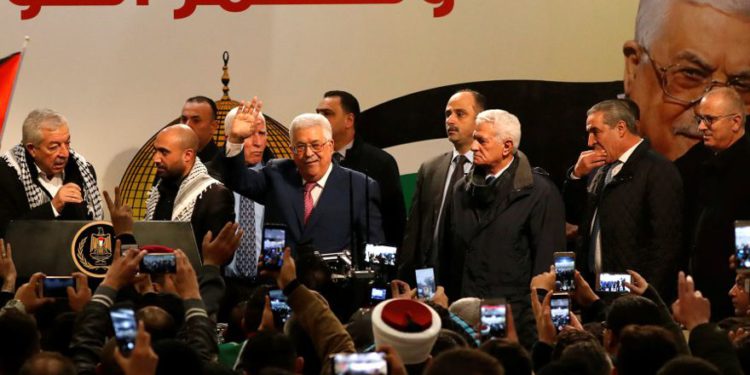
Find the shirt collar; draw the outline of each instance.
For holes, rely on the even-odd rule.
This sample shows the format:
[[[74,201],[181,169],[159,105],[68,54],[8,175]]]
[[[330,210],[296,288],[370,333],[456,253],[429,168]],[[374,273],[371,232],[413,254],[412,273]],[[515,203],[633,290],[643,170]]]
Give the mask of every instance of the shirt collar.
[[[55,175],[51,178],[48,178],[47,176],[35,162],[34,165],[36,169],[38,177],[39,178],[43,179],[45,181],[50,182],[56,179],[57,178],[64,180],[64,171],[60,173]]]
[[[325,174],[317,181],[316,182],[317,186],[319,186],[322,188],[324,188],[328,178],[330,176],[333,166],[334,162],[331,162]],[[303,180],[303,185],[308,181]]]
[[[463,154],[467,159],[469,162],[473,164],[473,151],[470,150]],[[453,162],[456,158],[456,157],[460,155],[457,150],[453,149],[451,159]]]
[[[353,147],[354,139],[351,139],[353,140],[339,150],[335,151],[335,153],[339,153],[341,156],[342,160],[346,158],[347,151],[349,150]]]
[[[625,164],[629,158],[633,153],[638,146],[644,141],[642,137],[637,143],[622,154],[618,159],[622,164]]]
[[[513,162],[515,157],[512,157],[512,158],[509,163],[498,172],[499,173],[493,174],[487,174],[489,175],[485,176],[485,179],[487,179],[491,177],[494,179],[498,178],[499,177],[511,166]]]

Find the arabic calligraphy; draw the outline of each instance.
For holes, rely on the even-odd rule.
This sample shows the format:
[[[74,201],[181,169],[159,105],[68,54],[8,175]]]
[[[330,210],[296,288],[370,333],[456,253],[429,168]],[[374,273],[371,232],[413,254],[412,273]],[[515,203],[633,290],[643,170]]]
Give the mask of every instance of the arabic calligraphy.
[[[198,6],[218,6],[229,12],[242,12],[254,5],[359,5],[395,4],[400,3],[403,0],[184,0],[183,6],[174,10],[173,19],[183,19],[192,15],[196,10]],[[28,8],[21,10],[21,19],[26,20],[36,17],[43,7],[54,6],[115,6],[120,4],[125,0],[9,0],[13,4]],[[455,0],[423,0],[428,3],[436,6],[433,10],[433,17],[438,18],[446,16],[453,10]],[[149,0],[136,0],[136,6],[149,6]]]

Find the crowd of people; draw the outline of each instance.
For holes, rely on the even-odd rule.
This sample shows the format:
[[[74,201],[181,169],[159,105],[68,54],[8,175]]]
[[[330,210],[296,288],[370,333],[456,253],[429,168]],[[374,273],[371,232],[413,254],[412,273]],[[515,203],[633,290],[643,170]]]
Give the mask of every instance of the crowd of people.
[[[750,374],[750,282],[741,250],[735,258],[735,220],[750,220],[749,136],[744,132],[750,103],[750,81],[738,47],[750,31],[750,6],[739,1],[641,0],[634,39],[625,43],[625,97],[592,103],[581,131],[588,143],[559,185],[521,150],[522,125],[517,115],[487,106],[493,100],[470,88],[456,91],[445,104],[445,131],[453,150],[427,160],[420,166],[408,216],[396,159],[356,134],[360,106],[353,94],[338,90],[326,92],[313,113],[299,114],[289,126],[291,159],[276,159],[268,146],[262,100],[251,98],[229,112],[224,120],[226,143],[222,149],[212,139],[220,125],[215,102],[202,95],[186,99],[178,124],[165,127],[155,137],[153,158],[157,176],[147,200],[145,220],[190,221],[202,260],[198,267],[179,249],[159,248],[172,254],[169,266],[149,273],[141,262],[150,250],[139,247],[131,208],[123,202],[119,188],[100,194],[94,167],[71,148],[71,127],[64,115],[49,109],[33,110],[24,121],[21,142],[3,154],[0,163],[0,239],[14,220],[101,220],[107,208],[117,237],[112,262],[101,282],[74,271],[75,286],[66,288],[66,298],[50,298],[38,290],[46,274],[19,275],[15,268],[12,244],[0,242],[0,374],[279,374],[382,373],[385,367],[389,374]],[[356,277],[336,284],[324,256],[347,253],[355,269],[376,260],[379,277],[368,288],[391,286],[386,299],[360,298]],[[273,243],[284,243],[283,259],[271,267],[262,252],[271,232]],[[714,29],[696,40],[684,34],[685,20]],[[364,244],[387,245],[397,249],[396,255],[367,255]],[[134,320],[112,326],[110,314],[133,310]],[[556,251],[570,255],[570,268],[554,269]],[[429,286],[416,273],[432,268]],[[621,281],[600,279],[605,274],[629,275]]]

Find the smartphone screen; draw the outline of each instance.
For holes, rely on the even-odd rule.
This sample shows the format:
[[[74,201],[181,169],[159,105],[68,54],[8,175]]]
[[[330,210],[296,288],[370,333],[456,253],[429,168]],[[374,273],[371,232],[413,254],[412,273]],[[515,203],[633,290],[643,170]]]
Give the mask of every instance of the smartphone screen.
[[[395,266],[396,262],[396,254],[397,250],[396,247],[376,245],[370,244],[366,244],[365,249],[365,260],[368,265],[372,266],[377,264],[381,265],[390,266]]]
[[[274,322],[277,328],[282,328],[288,319],[291,314],[291,309],[287,302],[287,298],[280,289],[274,289],[269,291],[269,295],[271,304],[271,308],[274,315]]]
[[[383,353],[377,352],[371,353],[340,353],[332,355],[333,367],[333,371],[335,375],[363,375],[367,374],[378,375],[388,375],[388,367]]]
[[[493,338],[501,338],[506,336],[506,305],[504,300],[484,300],[480,306],[480,333],[483,341]]]
[[[569,292],[575,289],[574,279],[575,269],[575,254],[571,252],[556,252],[554,255],[554,263],[556,275],[556,291],[561,292]]]
[[[750,221],[735,221],[735,241],[736,249],[735,254],[738,270],[750,270]]]
[[[387,292],[385,288],[381,288],[373,286],[371,289],[371,296],[370,301],[373,306],[380,302],[384,301],[386,298]]]
[[[46,276],[41,282],[41,293],[39,293],[39,297],[47,297],[61,299],[67,298],[67,287],[71,287],[75,288],[76,284],[75,279],[70,276]]]
[[[176,259],[174,253],[150,253],[145,255],[142,259],[138,270],[143,273],[154,274],[176,273]]]
[[[630,283],[632,282],[632,278],[630,274],[624,273],[601,273],[599,276],[598,288],[597,290],[602,292],[619,293],[625,293],[630,292],[630,289],[625,286],[625,282]]]
[[[137,330],[137,324],[135,318],[135,314],[132,308],[111,308],[110,313],[111,319],[113,326],[117,343],[122,354],[126,356],[134,349]]]
[[[562,330],[566,325],[570,325],[571,322],[570,317],[570,299],[567,293],[554,293],[550,302],[551,306],[551,317],[554,325],[558,332]]]
[[[416,276],[417,290],[417,296],[421,299],[426,299],[428,300],[433,298],[435,293],[436,287],[434,272],[434,268],[426,268],[422,269],[417,269],[415,272]]]
[[[286,241],[286,230],[284,226],[276,224],[266,224],[263,229],[263,243],[262,252],[263,268],[270,270],[279,270],[283,263],[283,254]]]

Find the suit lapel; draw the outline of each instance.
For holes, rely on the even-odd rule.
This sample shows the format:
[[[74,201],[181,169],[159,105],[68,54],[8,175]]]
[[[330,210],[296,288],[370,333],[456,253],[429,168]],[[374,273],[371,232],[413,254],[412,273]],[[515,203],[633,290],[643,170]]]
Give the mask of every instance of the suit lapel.
[[[325,216],[327,210],[337,206],[336,201],[349,201],[348,189],[349,183],[346,178],[348,174],[339,166],[334,165],[318,200],[313,210],[306,226],[304,226],[304,232],[307,233],[309,229],[314,227],[321,216]],[[304,213],[304,206],[302,210]]]
[[[445,184],[448,177],[448,171],[451,163],[452,151],[444,154],[436,165],[436,169],[434,173],[435,178],[431,181],[431,185],[430,189],[434,198],[434,207],[439,209],[443,200],[443,196],[445,191]]]
[[[286,178],[288,183],[292,188],[292,192],[291,203],[298,227],[301,228],[300,233],[304,232],[304,188],[301,176],[296,168],[293,169],[295,173],[287,175]]]

